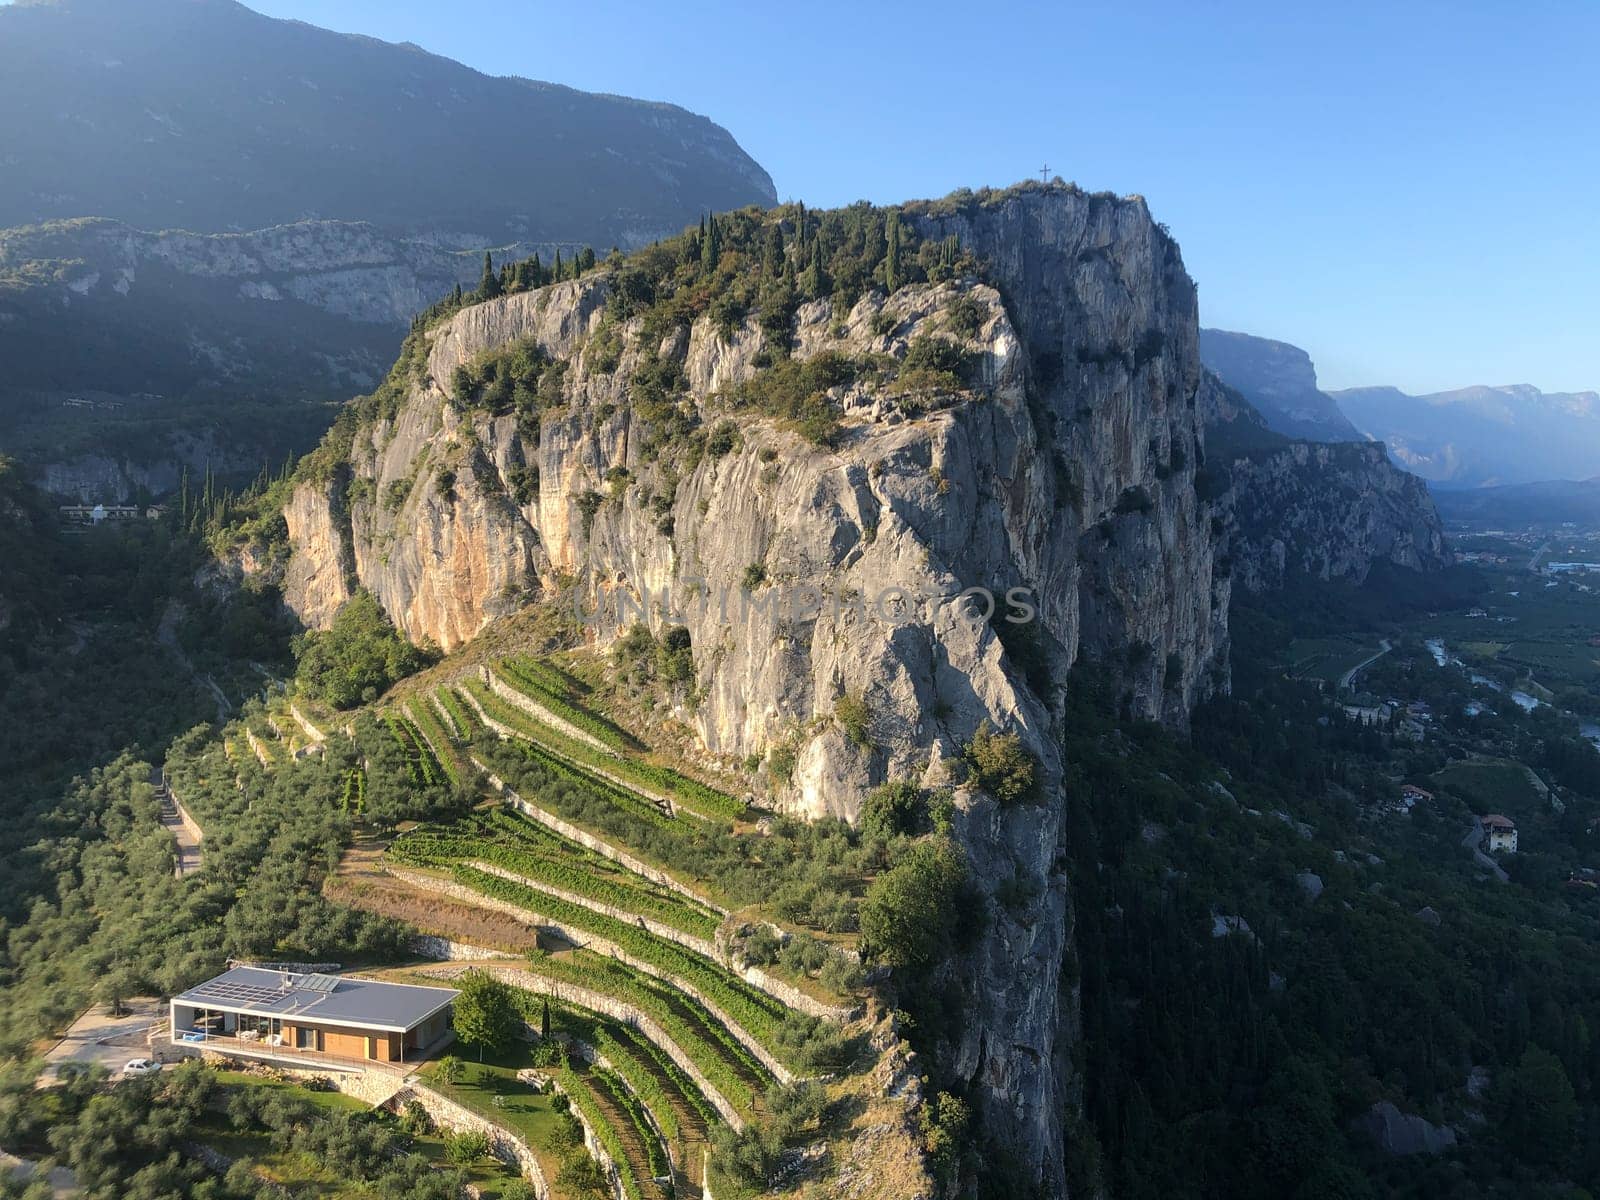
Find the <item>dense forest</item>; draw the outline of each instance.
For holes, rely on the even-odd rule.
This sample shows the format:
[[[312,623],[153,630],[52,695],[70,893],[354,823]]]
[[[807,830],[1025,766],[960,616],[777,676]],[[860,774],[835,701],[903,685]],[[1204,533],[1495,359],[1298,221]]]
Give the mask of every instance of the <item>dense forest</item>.
[[[1600,752],[1554,711],[1464,715],[1473,693],[1464,676],[1438,668],[1421,645],[1401,646],[1374,686],[1429,697],[1443,727],[1426,745],[1334,715],[1317,687],[1273,669],[1291,633],[1284,612],[1235,611],[1235,697],[1215,699],[1197,712],[1191,741],[1155,726],[1114,721],[1091,670],[1075,676],[1066,726],[1069,793],[1083,803],[1070,827],[1084,1039],[1084,1123],[1069,1140],[1068,1157],[1081,1184],[1098,1178],[1117,1197],[1585,1196],[1600,1184],[1600,1052],[1590,1035],[1600,1017],[1600,964],[1593,890],[1564,887],[1570,871],[1600,861],[1589,823],[1600,813]],[[1553,779],[1559,804],[1517,814],[1524,850],[1506,862],[1511,882],[1495,885],[1462,847],[1462,834],[1484,802],[1439,782],[1442,770],[1498,746]],[[1382,1101],[1460,1133],[1460,1147],[1447,1155],[1384,1156],[1357,1123]],[[1393,803],[1403,781],[1429,784],[1436,797],[1407,813]]]

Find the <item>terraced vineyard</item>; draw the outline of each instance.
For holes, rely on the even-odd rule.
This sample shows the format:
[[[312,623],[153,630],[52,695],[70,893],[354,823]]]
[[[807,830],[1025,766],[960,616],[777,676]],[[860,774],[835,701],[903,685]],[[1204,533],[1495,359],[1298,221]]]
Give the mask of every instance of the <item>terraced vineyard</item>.
[[[414,729],[421,737],[423,746],[429,753],[444,776],[452,786],[458,786],[461,778],[460,764],[451,737],[444,726],[436,709],[423,697],[414,697],[405,705],[405,711],[410,718]]]
[[[411,721],[391,711],[385,717],[385,722],[405,753],[412,782],[418,786],[428,786],[442,783],[447,776],[433,752]]]
[[[581,704],[577,698],[579,687],[571,678],[548,664],[525,658],[513,658],[502,661],[494,670],[497,675],[559,719],[618,752],[638,747],[638,743],[633,737],[609,720]]]
[[[632,913],[707,942],[715,937],[720,915],[673,892],[655,886],[594,853],[537,824],[502,811],[480,815],[446,829],[425,828],[410,833],[391,846],[389,854],[397,860],[422,866],[450,868],[458,864],[486,863],[510,872],[530,886],[544,885],[595,904]]]
[[[747,814],[744,802],[699,780],[639,756],[640,744],[629,736],[605,737],[600,735],[617,727],[580,705],[573,692],[558,693],[557,680],[576,686],[564,674],[544,663],[526,659],[508,659],[494,668],[494,677],[541,708],[606,745],[608,753],[579,738],[568,735],[524,709],[498,696],[482,681],[468,681],[469,688],[486,713],[549,753],[575,766],[601,772],[701,819],[732,823]]]
[[[445,936],[471,943],[473,912],[537,932],[542,949],[479,966],[516,990],[525,1020],[536,1030],[547,1005],[564,1048],[559,1055],[543,1044],[516,1052],[536,1056],[535,1070],[555,1080],[614,1167],[613,1189],[628,1200],[652,1200],[695,1187],[713,1130],[762,1120],[768,1091],[816,1072],[814,1044],[842,1044],[815,1000],[773,976],[732,965],[723,937],[728,910],[691,865],[696,855],[738,856],[752,834],[735,831],[745,806],[724,792],[648,759],[644,744],[593,710],[583,686],[546,662],[515,658],[410,697],[382,713],[382,723],[404,752],[406,767],[418,787],[467,779],[488,758],[502,775],[509,770],[521,795],[444,823],[423,824],[392,840],[373,866],[385,872],[391,908],[398,888],[418,898],[418,912],[445,913]],[[350,772],[346,806],[359,805],[363,773]],[[420,970],[446,979],[470,968],[451,963]]]

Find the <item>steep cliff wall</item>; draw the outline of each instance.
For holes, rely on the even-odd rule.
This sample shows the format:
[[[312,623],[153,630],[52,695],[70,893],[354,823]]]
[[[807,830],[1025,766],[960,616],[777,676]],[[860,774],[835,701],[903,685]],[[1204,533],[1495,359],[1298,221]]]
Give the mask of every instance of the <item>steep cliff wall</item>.
[[[1213,571],[1214,507],[1195,490],[1202,461],[1195,293],[1175,246],[1138,201],[1050,187],[904,209],[904,219],[927,243],[953,238],[982,265],[975,276],[869,292],[845,312],[823,299],[799,305],[788,330],[794,361],[864,363],[829,389],[842,423],[837,437],[818,445],[785,420],[729,401],[738,388],[774,371],[770,332],[755,315],[727,322],[707,314],[666,328],[607,316],[618,278],[614,270],[470,308],[430,333],[426,359],[396,410],[357,431],[337,470],[301,483],[287,515],[294,548],[286,597],[307,623],[326,624],[352,579],[371,589],[408,635],[452,648],[534,596],[580,602],[600,643],[639,619],[690,630],[697,701],[676,714],[715,753],[737,758],[792,746],[798,764],[778,800],[798,813],[854,816],[865,790],[890,778],[939,783],[982,721],[1017,731],[1042,764],[1043,803],[1006,808],[975,792],[959,793],[957,830],[983,889],[1018,879],[1035,899],[1018,906],[988,902],[974,950],[951,974],[965,991],[962,1028],[942,1058],[970,1082],[999,1150],[1054,1191],[1062,1189],[1063,1116],[1074,1095],[1075,992],[1061,983],[1072,919],[1057,847],[1067,804],[1052,724],[1053,687],[1034,689],[989,622],[944,599],[967,588],[1028,589],[1038,615],[1037,653],[1056,680],[1081,653],[1108,663],[1137,711],[1175,721],[1225,677],[1227,580]],[[566,366],[540,413],[495,415],[461,404],[459,370],[511,345]],[[960,388],[911,371],[906,359],[934,339],[961,345],[972,361]],[[715,432],[700,452],[669,460],[657,450],[660,426],[683,417]],[[863,698],[872,717],[866,746],[852,740],[830,715],[843,695]],[[665,365],[682,375],[682,402],[647,410],[641,390]]]
[[[1295,577],[1362,583],[1379,561],[1421,572],[1441,569],[1453,562],[1433,500],[1424,482],[1394,465],[1379,442],[1312,442],[1292,440],[1272,431],[1246,398],[1208,371],[1198,392],[1198,407],[1206,427],[1211,466],[1201,479],[1201,491],[1222,493],[1221,514],[1226,531],[1224,560],[1237,585],[1249,593],[1273,592]]]
[[[1435,507],[1423,480],[1392,465],[1382,443],[1293,443],[1280,451],[1248,455],[1232,464],[1237,535],[1233,545],[1234,574],[1238,585],[1254,593],[1277,588],[1294,575],[1361,583],[1379,560],[1415,570],[1437,570],[1452,562]]]

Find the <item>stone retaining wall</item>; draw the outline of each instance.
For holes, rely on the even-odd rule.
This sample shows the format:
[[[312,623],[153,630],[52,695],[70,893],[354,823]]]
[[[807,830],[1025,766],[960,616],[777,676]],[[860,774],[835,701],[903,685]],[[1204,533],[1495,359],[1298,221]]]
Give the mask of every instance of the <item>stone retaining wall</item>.
[[[726,917],[729,910],[711,902],[671,876],[644,863],[523,798],[474,757],[472,764],[486,774],[489,782],[511,807],[548,828],[658,885],[666,888]],[[745,981],[793,1008],[823,1019],[846,1023],[857,1018],[863,1012],[860,1006],[833,1006],[817,1000],[785,981],[776,978],[756,966],[737,966],[721,943],[705,943],[699,939],[685,941],[686,936],[675,930],[670,934],[659,934],[722,963],[741,975]],[[573,898],[588,908],[596,908],[595,902]],[[506,875],[504,871],[474,864],[491,873]],[[631,923],[641,920],[634,913],[622,916]],[[619,915],[615,909],[609,915]]]
[[[187,835],[197,844],[202,843],[204,838],[203,830],[188,812],[173,790],[168,781],[166,785],[167,795],[171,800],[174,812]]]
[[[515,955],[494,949],[461,942],[435,935],[416,935],[409,943],[411,950],[419,956],[438,961],[465,962],[515,959]]]
[[[326,734],[316,727],[295,704],[291,703],[289,707],[290,714],[299,726],[312,741],[320,744],[326,740]]]
[[[623,790],[634,792],[663,806],[669,816],[676,818],[681,814],[678,805],[669,797],[623,779],[602,768],[589,763],[573,760],[547,747],[540,748],[575,769],[607,782]],[[484,724],[503,739],[512,739],[528,742],[527,736],[489,715],[475,696],[464,690],[462,693]]]
[[[525,1075],[536,1078],[555,1092],[568,1097],[570,1113],[582,1129],[585,1148],[604,1173],[609,1184],[614,1200],[625,1200],[625,1193],[621,1182],[619,1166],[612,1158],[591,1126],[579,1105],[571,1099],[570,1095],[554,1076],[535,1071],[518,1072],[518,1078],[522,1079]]]
[[[253,732],[247,728],[245,732],[247,743],[262,767],[270,767],[270,760],[259,740]]]
[[[488,862],[474,860],[465,864],[472,868],[549,894],[563,900],[598,913],[644,929],[657,937],[674,942],[713,961],[721,961],[722,957],[715,943],[688,933],[654,919],[520,875],[510,870]]]
[[[399,1114],[410,1101],[419,1103],[438,1127],[454,1132],[471,1131],[484,1133],[489,1139],[491,1151],[496,1158],[517,1170],[532,1183],[537,1195],[543,1200],[550,1196],[550,1189],[534,1151],[526,1142],[506,1128],[452,1100],[424,1084],[412,1079],[389,1099],[387,1107]]]
[[[587,1063],[608,1071],[637,1100],[640,1114],[649,1128],[651,1134],[659,1144],[666,1156],[670,1172],[676,1177],[682,1165],[674,1152],[674,1145],[661,1128],[654,1113],[650,1108],[644,1096],[640,1095],[629,1080],[617,1068],[615,1063],[590,1043],[570,1038],[568,1045]]]
[[[491,668],[485,665],[479,667],[479,676],[488,688],[498,697],[558,732],[586,744],[607,755],[614,755],[614,750],[595,736],[579,728],[500,679]]]

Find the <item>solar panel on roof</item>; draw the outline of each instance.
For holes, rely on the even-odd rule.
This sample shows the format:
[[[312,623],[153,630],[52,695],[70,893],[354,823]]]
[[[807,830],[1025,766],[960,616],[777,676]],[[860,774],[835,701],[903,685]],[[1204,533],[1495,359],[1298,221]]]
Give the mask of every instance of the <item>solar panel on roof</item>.
[[[246,1004],[261,1003],[274,998],[281,994],[276,990],[253,985],[218,979],[200,985],[191,992],[193,996],[210,998],[225,1002]]]
[[[296,989],[326,993],[331,993],[336,989],[341,981],[338,977],[321,974],[312,974],[301,977],[296,984]]]

